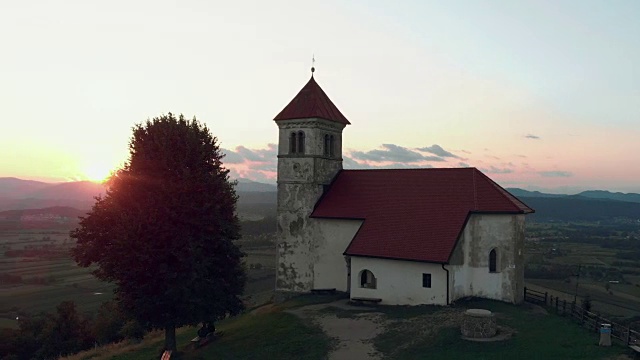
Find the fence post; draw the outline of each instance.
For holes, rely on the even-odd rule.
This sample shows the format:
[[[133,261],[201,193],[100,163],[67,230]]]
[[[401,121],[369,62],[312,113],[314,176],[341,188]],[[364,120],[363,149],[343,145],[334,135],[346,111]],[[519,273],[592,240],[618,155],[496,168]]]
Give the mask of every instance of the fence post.
[[[524,290],[524,300],[526,303],[527,299],[527,288],[525,285]]]
[[[547,304],[548,292],[545,292],[545,307]]]
[[[597,332],[598,330],[598,323],[600,322],[600,318],[599,314],[596,314],[594,326],[595,331]]]
[[[558,314],[558,302],[559,298],[560,297],[556,296],[555,301],[555,306],[556,314]]]
[[[563,302],[563,316],[567,315],[566,314],[566,299],[564,299]]]
[[[631,327],[629,327],[631,326],[627,327],[626,334],[626,338],[625,343],[627,346],[630,345],[630,339]]]
[[[574,318],[575,306],[576,305],[575,301],[573,302],[571,302],[571,316],[572,320]]]
[[[583,307],[580,307],[580,311],[581,315],[580,320],[580,324],[583,328],[584,324],[584,313],[585,311]]]

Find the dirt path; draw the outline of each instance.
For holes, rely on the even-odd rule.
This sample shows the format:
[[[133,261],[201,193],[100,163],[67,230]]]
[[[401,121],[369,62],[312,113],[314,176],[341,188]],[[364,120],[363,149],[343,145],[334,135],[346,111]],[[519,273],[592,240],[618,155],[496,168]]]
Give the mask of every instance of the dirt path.
[[[383,314],[374,312],[368,312],[359,314],[355,313],[351,316],[345,317],[339,317],[335,314],[320,311],[327,308],[335,308],[339,309],[360,311],[372,309],[348,305],[347,300],[341,300],[336,302],[306,306],[301,308],[286,311],[305,319],[309,319],[319,325],[327,335],[333,338],[337,341],[337,345],[329,355],[329,360],[347,360],[370,359],[380,359],[381,355],[375,351],[372,341],[377,335],[384,331],[386,321]]]

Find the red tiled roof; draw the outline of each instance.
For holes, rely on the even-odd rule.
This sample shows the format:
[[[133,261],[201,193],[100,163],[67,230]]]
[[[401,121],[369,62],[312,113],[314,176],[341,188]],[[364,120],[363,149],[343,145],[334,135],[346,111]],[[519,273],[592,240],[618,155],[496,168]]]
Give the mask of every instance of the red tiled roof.
[[[364,219],[363,224],[344,253],[350,255],[389,258],[440,263],[447,263],[460,233],[464,227],[469,213],[532,213],[531,209],[475,168],[437,169],[355,170],[342,170],[325,194],[319,201],[311,216],[317,218],[331,218]]]
[[[276,121],[293,119],[320,118],[348,125],[351,124],[338,109],[316,82],[313,76],[308,82],[293,99],[274,119]]]

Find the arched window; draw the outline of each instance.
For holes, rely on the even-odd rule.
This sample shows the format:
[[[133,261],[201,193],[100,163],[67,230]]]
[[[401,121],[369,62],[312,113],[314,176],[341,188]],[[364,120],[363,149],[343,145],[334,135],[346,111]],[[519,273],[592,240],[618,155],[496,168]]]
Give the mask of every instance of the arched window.
[[[495,249],[492,249],[489,254],[489,272],[497,272],[497,253]]]
[[[329,135],[327,134],[325,134],[324,139],[324,155],[328,157],[330,154],[330,149],[329,151],[330,144]]]
[[[300,154],[304,154],[305,152],[305,134],[303,131],[299,131],[298,134],[298,153]]]
[[[335,152],[334,135],[330,135],[329,140],[329,155],[330,157],[334,157]]]
[[[360,286],[361,288],[365,288],[376,289],[376,279],[372,272],[368,270],[362,270],[359,277],[360,279]]]
[[[296,139],[296,133],[294,132],[293,131],[290,135],[289,152],[290,154],[294,154],[297,152]]]

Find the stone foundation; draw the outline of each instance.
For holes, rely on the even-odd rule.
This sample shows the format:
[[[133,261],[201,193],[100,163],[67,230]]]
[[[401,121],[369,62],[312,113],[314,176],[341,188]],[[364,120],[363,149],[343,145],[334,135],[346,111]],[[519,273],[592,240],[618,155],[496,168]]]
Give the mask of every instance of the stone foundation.
[[[472,338],[490,338],[496,335],[497,331],[497,326],[495,317],[490,311],[482,309],[470,309],[465,312],[461,329],[463,337]]]

